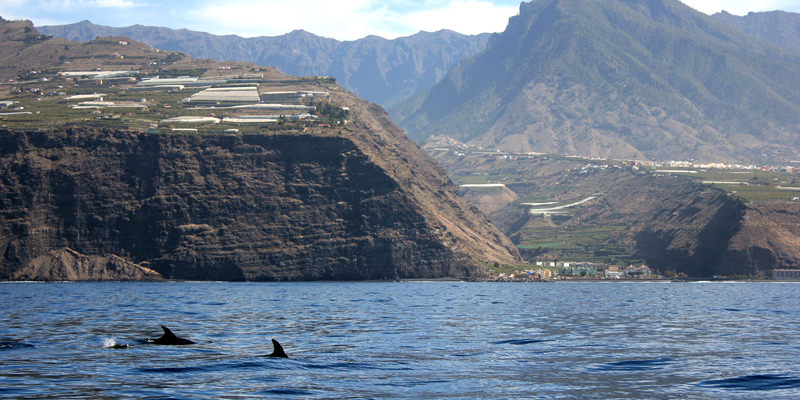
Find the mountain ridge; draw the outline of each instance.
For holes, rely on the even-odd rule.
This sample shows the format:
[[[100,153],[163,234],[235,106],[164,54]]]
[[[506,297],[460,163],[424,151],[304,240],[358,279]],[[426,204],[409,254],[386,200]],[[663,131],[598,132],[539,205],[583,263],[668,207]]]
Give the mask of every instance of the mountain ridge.
[[[453,68],[442,81],[423,94],[389,110],[418,144],[431,135],[445,134],[472,144],[511,151],[530,151],[616,158],[730,160],[796,159],[800,146],[795,133],[800,125],[800,82],[795,78],[800,72],[800,53],[770,46],[675,0],[642,1],[634,0],[604,2],[541,0],[521,4],[519,15],[512,17],[505,32],[492,37],[485,51]]]
[[[737,16],[723,11],[718,13],[713,14],[712,17],[735,27],[752,36],[776,45],[795,50],[800,50],[800,14],[785,11],[751,12],[743,16]]]
[[[112,27],[94,24],[85,20],[74,24],[54,26],[44,26],[37,28],[43,33],[83,42],[105,36],[126,36],[160,49],[184,52],[195,58],[208,58],[220,61],[228,60],[253,62],[259,65],[272,65],[291,75],[302,76],[326,75],[336,77],[340,84],[362,97],[388,107],[420,90],[433,85],[457,62],[482,50],[489,38],[490,34],[465,35],[449,30],[420,33],[389,40],[374,35],[352,41],[340,41],[315,35],[305,30],[296,30],[283,35],[246,38],[235,35],[216,35],[197,31],[140,25],[125,27]]]

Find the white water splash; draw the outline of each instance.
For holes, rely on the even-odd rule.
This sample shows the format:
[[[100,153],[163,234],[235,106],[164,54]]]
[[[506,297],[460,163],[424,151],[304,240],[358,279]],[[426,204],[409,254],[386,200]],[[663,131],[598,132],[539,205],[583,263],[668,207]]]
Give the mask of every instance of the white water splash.
[[[116,342],[114,338],[105,338],[103,342],[104,344],[104,348],[108,348],[113,347],[116,345]]]

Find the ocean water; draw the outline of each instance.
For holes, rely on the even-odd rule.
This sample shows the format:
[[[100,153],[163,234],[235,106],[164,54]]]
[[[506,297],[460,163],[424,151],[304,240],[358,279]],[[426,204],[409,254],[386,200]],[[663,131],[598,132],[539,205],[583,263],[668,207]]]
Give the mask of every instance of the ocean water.
[[[656,283],[634,282],[474,283],[442,282],[352,283],[181,283],[0,283],[0,398],[500,398],[597,399],[618,398],[758,398],[781,399],[800,398],[800,283]],[[160,324],[198,344],[186,346],[160,346],[141,342],[161,335]],[[290,359],[258,357],[272,352],[271,338],[281,341]],[[107,348],[112,343],[132,345],[126,349]]]

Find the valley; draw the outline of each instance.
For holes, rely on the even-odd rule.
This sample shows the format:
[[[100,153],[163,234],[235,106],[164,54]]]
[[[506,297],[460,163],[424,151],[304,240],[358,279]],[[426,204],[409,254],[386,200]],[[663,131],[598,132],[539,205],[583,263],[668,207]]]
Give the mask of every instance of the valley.
[[[596,264],[598,268],[645,264],[668,276],[683,273],[689,276],[769,277],[772,266],[794,266],[800,261],[795,245],[800,239],[792,225],[800,210],[800,198],[794,188],[800,185],[800,178],[793,167],[757,166],[616,160],[547,154],[515,153],[492,151],[458,143],[453,138],[439,138],[438,143],[425,149],[445,166],[461,193],[489,216],[490,220],[512,239],[529,264],[547,263]]]

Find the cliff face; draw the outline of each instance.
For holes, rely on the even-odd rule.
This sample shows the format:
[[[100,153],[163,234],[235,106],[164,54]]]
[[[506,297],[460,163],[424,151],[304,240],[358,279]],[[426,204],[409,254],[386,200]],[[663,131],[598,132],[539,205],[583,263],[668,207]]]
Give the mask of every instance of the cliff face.
[[[637,224],[636,245],[637,252],[652,264],[664,269],[671,269],[677,272],[683,272],[690,276],[707,277],[717,274],[745,274],[755,271],[746,258],[740,258],[726,268],[721,268],[721,263],[726,254],[731,239],[741,228],[746,207],[742,202],[720,191],[695,185],[686,185],[666,197]],[[762,265],[763,270],[773,265]]]
[[[402,174],[386,169],[361,150],[365,143],[357,137],[295,134],[193,136],[148,134],[135,132],[77,128],[38,133],[0,130],[0,279],[19,278],[22,270],[33,271],[42,256],[66,247],[84,257],[107,257],[112,255],[153,270],[168,278],[230,280],[390,279],[481,276],[483,262],[511,261],[518,257],[510,243],[505,249],[480,251],[491,239],[507,240],[488,223],[479,234],[489,238],[467,238],[445,224],[471,226],[463,220],[486,218],[472,210],[444,206],[441,212],[458,216],[436,219],[421,201],[426,199],[403,181]],[[446,177],[440,179],[442,198],[455,192]]]
[[[748,203],[743,217],[741,227],[731,239],[720,262],[720,272],[727,275],[742,274],[768,276],[773,268],[797,268],[800,264],[800,203],[775,202],[773,203]]]

